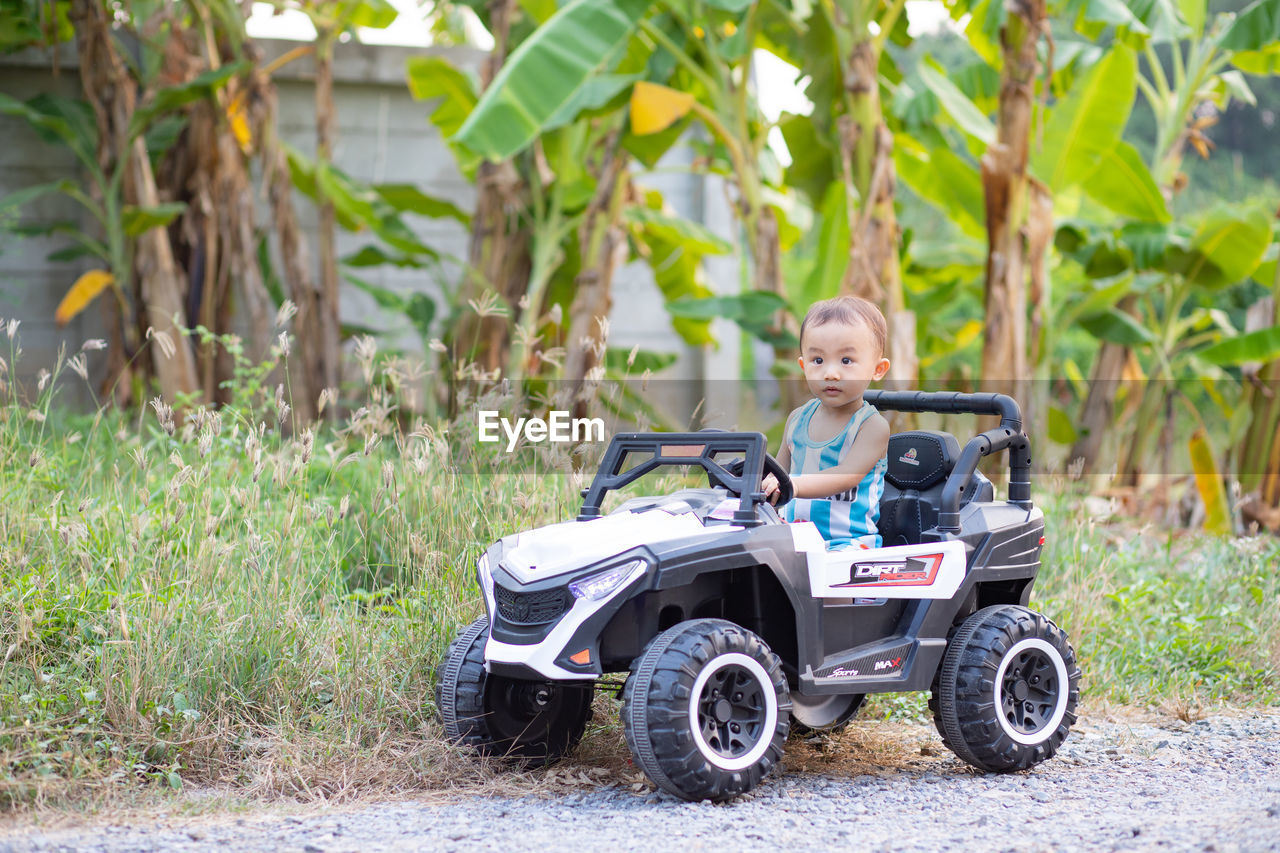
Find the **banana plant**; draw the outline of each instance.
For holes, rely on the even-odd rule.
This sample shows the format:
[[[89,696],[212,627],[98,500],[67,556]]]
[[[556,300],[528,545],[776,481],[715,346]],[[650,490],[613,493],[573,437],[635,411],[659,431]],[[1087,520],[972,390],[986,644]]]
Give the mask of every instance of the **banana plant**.
[[[137,148],[158,156],[165,141],[172,142],[175,135],[172,121],[161,126],[161,121],[196,100],[209,98],[244,69],[233,63],[214,71],[207,71],[185,84],[150,93],[121,132],[118,155],[104,162],[98,157],[102,147],[92,107],[84,101],[43,94],[23,102],[0,92],[0,113],[22,118],[43,141],[70,149],[87,178],[87,188],[68,178],[22,189],[0,200],[0,211],[19,211],[42,195],[56,193],[73,200],[87,215],[91,225],[87,230],[73,221],[23,227],[24,233],[47,232],[67,238],[69,246],[52,254],[49,260],[68,261],[90,256],[100,265],[79,277],[65,295],[55,317],[63,325],[90,304],[99,293],[110,291],[117,305],[112,333],[121,341],[112,354],[117,365],[126,362],[139,347],[138,322],[171,334],[172,314],[164,315],[154,292],[145,318],[135,318],[131,306],[136,282],[147,292],[148,281],[135,279],[135,259],[139,241],[161,230],[185,209],[181,203],[128,204],[126,197],[137,193],[125,186],[126,176],[138,163],[129,153]],[[196,391],[195,373],[181,339],[174,342],[174,358],[157,358],[156,371],[162,378],[162,390],[168,398]],[[126,394],[130,389],[124,386],[116,391]]]
[[[1126,76],[1149,103],[1157,119],[1157,140],[1146,169],[1137,152],[1125,146],[1115,146],[1106,157],[1112,167],[1082,180],[1090,196],[1132,219],[1168,222],[1168,206],[1157,201],[1153,184],[1167,202],[1186,181],[1178,169],[1188,145],[1207,158],[1212,144],[1207,132],[1214,119],[1201,113],[1200,105],[1210,103],[1222,110],[1233,97],[1252,102],[1254,98],[1241,71],[1272,72],[1280,68],[1273,63],[1280,26],[1272,4],[1259,0],[1237,16],[1221,15],[1209,21],[1204,0],[1188,0],[1175,8],[1167,2],[1148,5],[1146,17],[1135,18],[1134,27],[1143,27],[1149,35],[1141,45],[1147,68],[1126,70]],[[1085,428],[1073,448],[1071,456],[1082,459],[1087,469],[1096,463],[1101,437],[1110,424],[1121,372],[1130,361],[1130,347],[1122,341],[1104,340],[1095,363],[1089,394],[1080,418]],[[1136,309],[1137,295],[1124,295],[1117,310],[1128,314]],[[1167,74],[1155,46],[1167,45],[1173,74]],[[1132,480],[1138,453],[1130,451],[1128,477]],[[1116,204],[1113,199],[1127,198],[1131,203]],[[1175,279],[1167,279],[1166,288],[1175,287]],[[1127,186],[1134,191],[1127,195],[1120,190]]]
[[[439,99],[429,118],[446,136],[462,171],[481,182],[476,229],[467,277],[467,301],[486,306],[489,333],[481,335],[482,351],[456,354],[475,358],[486,371],[501,369],[507,377],[520,379],[537,369],[539,340],[556,283],[563,280],[565,261],[594,270],[589,278],[597,293],[568,312],[578,319],[569,344],[574,371],[585,376],[595,361],[578,342],[599,335],[597,319],[608,315],[608,288],[617,252],[602,249],[616,237],[625,183],[625,158],[615,142],[619,135],[624,92],[646,60],[632,36],[649,3],[629,0],[590,3],[577,0],[562,5],[499,3],[490,10],[502,50],[507,40],[521,39],[504,59],[495,51],[491,83],[482,91],[467,75],[438,58],[414,58],[407,68],[412,92],[421,99]],[[561,318],[574,301],[575,286],[558,294]],[[505,238],[487,251],[475,252],[500,232]],[[523,8],[525,25],[511,19]],[[491,306],[484,294],[497,295]],[[496,191],[493,205],[484,203]]]
[[[497,301],[470,300],[491,315],[501,312],[511,324],[513,345],[501,361],[481,360],[483,368],[502,367],[508,377],[528,378],[543,364],[563,360],[563,372],[571,390],[597,368],[612,370],[605,339],[612,273],[627,257],[629,244],[651,267],[667,302],[710,293],[701,282],[700,257],[729,249],[701,228],[673,216],[658,193],[633,186],[628,165],[637,156],[650,165],[674,142],[675,134],[638,135],[628,118],[633,86],[650,72],[655,43],[643,30],[651,4],[622,0],[613,2],[526,3],[521,5],[531,25],[482,94],[469,76],[436,57],[413,58],[407,66],[411,89],[418,98],[436,101],[429,118],[446,137],[463,173],[478,176],[488,167],[490,185],[505,185],[503,212],[519,242],[504,251],[510,258],[527,251],[527,270],[492,270],[505,278],[519,274],[518,288],[506,281],[482,280],[483,289],[501,295]],[[672,317],[676,331],[692,344],[709,342],[707,320]],[[468,279],[481,278],[483,259],[472,258]],[[520,20],[508,25],[510,33],[520,32]],[[557,353],[556,338],[564,340],[565,350]]]
[[[786,115],[781,122],[782,134],[795,158],[787,177],[803,187],[815,212],[820,216],[823,236],[817,247],[820,259],[806,278],[802,303],[842,292],[862,296],[879,304],[890,324],[892,378],[910,382],[916,380],[916,322],[905,301],[900,264],[902,251],[895,205],[895,142],[884,100],[902,80],[886,45],[908,45],[904,2],[900,0],[857,0],[853,3],[824,1],[811,4],[793,3],[787,16],[774,11],[765,30],[768,47],[799,68],[809,81],[805,93],[816,106],[812,116]]]
[[[1160,465],[1167,467],[1173,453],[1175,400],[1187,401],[1193,411],[1212,410],[1246,416],[1229,396],[1232,383],[1225,369],[1249,361],[1276,357],[1280,343],[1270,329],[1245,335],[1219,306],[1226,290],[1257,274],[1272,238],[1269,212],[1258,205],[1222,205],[1193,220],[1164,223],[1122,222],[1106,226],[1078,221],[1064,222],[1057,231],[1057,246],[1100,286],[1082,295],[1073,308],[1077,323],[1104,344],[1125,351],[1129,374],[1154,381],[1125,384],[1132,421],[1118,436],[1122,482],[1134,486],[1154,447],[1160,448]],[[1106,390],[1113,405],[1123,377],[1091,383],[1091,397]],[[1101,436],[1065,436],[1077,440],[1073,453],[1086,446],[1096,453]],[[1082,428],[1117,432],[1110,419],[1100,425],[1081,419]],[[1201,452],[1192,461],[1205,459]]]
[[[339,309],[339,273],[336,243],[337,216],[332,162],[337,123],[333,99],[333,54],[340,37],[362,27],[381,29],[393,23],[399,12],[386,0],[276,0],[276,9],[296,8],[307,15],[316,30],[315,46],[316,180],[318,213],[320,286],[316,305],[299,305],[301,324],[312,326],[313,332],[300,336],[299,344],[303,360],[313,365],[320,374],[318,379],[322,388],[337,388],[340,380],[341,328]]]
[[[1251,371],[1256,380],[1246,384],[1244,401],[1250,413],[1250,421],[1244,436],[1235,448],[1236,470],[1247,498],[1243,509],[1251,519],[1274,532],[1280,532],[1280,263],[1280,230],[1263,263],[1252,276],[1259,284],[1270,285],[1270,305],[1259,303],[1261,327],[1233,340],[1224,341],[1219,345],[1227,352],[1205,353],[1205,357],[1224,356],[1227,363],[1242,365],[1242,371]]]
[[[709,138],[698,161],[709,171],[723,176],[733,190],[732,208],[745,251],[741,291],[668,306],[685,319],[701,319],[714,315],[736,320],[743,331],[774,346],[772,372],[790,375],[797,343],[797,287],[783,278],[784,257],[803,235],[793,220],[798,199],[786,186],[782,170],[767,142],[772,126],[760,111],[751,82],[755,51],[762,46],[782,55],[770,35],[778,29],[798,26],[783,4],[742,0],[660,2],[654,15],[642,24],[642,32],[657,47],[649,79],[635,87],[631,102],[631,133],[642,136],[679,133],[685,124],[694,120],[705,127]],[[757,372],[750,346],[744,349],[742,369],[745,376]],[[783,384],[783,406],[796,403],[797,384]]]

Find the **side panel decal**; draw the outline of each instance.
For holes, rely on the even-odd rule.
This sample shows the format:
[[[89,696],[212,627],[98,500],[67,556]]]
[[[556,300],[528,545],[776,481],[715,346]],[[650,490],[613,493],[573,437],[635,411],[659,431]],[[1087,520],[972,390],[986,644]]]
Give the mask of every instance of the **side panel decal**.
[[[792,530],[797,550],[806,553],[812,592],[815,597],[847,599],[857,597],[904,599],[947,599],[954,594],[964,579],[966,567],[966,549],[963,543],[955,540],[936,543],[915,544],[875,549],[851,549],[827,551],[821,537],[808,535],[808,531]],[[792,525],[793,529],[813,526],[805,523]]]

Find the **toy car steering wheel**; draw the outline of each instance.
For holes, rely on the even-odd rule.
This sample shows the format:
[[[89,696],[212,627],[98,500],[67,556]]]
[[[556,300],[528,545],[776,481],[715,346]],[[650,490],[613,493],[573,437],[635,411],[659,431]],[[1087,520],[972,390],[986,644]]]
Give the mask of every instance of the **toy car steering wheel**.
[[[773,475],[779,484],[778,499],[773,506],[780,507],[791,501],[794,497],[794,488],[790,477],[780,464],[771,454],[765,453],[764,458],[764,473]],[[736,477],[741,477],[745,464],[745,458],[739,457],[730,461],[723,466],[726,471]],[[711,485],[726,485],[717,481]]]

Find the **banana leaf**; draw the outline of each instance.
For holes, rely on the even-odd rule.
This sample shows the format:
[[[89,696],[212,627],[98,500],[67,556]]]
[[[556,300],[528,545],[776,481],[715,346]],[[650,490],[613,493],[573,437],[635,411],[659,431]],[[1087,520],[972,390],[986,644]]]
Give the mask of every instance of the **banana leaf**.
[[[553,118],[562,117],[562,112],[601,72],[608,72],[623,54],[639,20],[651,5],[651,0],[570,0],[515,50],[453,138],[457,142],[491,160],[504,160],[529,145]]]
[[[1033,156],[1032,169],[1056,192],[1086,181],[1119,142],[1135,98],[1137,82],[1137,65],[1134,51],[1117,44],[1051,113],[1044,132],[1044,146]]]

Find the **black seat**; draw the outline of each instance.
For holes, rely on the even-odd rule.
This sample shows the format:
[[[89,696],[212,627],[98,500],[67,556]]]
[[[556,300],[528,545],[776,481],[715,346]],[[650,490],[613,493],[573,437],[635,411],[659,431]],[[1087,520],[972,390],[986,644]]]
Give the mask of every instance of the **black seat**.
[[[942,490],[960,454],[960,447],[956,438],[949,433],[927,430],[902,432],[891,436],[888,447],[888,465],[878,527],[884,546],[920,543],[924,532],[937,526]],[[961,498],[962,505],[974,499],[985,501],[994,500],[994,490],[990,481],[976,470]]]

